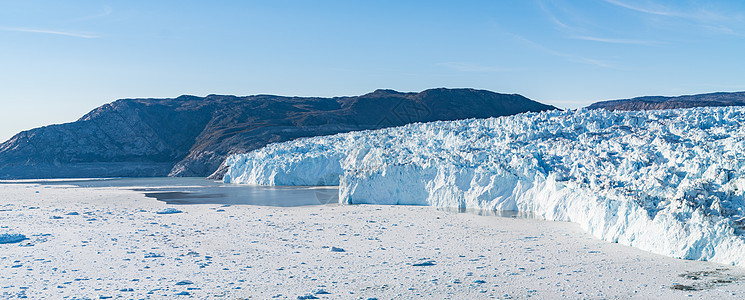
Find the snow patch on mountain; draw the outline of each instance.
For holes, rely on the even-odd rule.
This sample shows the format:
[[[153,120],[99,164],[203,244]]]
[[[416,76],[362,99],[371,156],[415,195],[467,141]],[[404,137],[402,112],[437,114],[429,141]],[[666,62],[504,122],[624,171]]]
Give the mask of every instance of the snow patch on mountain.
[[[576,222],[597,237],[668,256],[745,266],[745,143],[745,107],[728,107],[653,111],[615,112],[600,110],[551,111],[496,118],[413,124],[401,127],[301,139],[286,143],[272,144],[252,152],[230,156],[224,182],[266,185],[339,185],[341,203],[404,204],[480,209],[525,211],[549,220]]]

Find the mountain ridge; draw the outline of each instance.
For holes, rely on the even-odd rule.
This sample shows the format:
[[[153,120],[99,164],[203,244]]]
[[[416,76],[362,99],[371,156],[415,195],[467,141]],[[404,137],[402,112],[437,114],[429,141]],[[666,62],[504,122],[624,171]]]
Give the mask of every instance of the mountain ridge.
[[[649,110],[666,109],[685,108],[702,107],[739,106],[745,105],[745,91],[741,92],[717,92],[700,94],[673,96],[645,96],[623,99],[599,101],[587,106],[588,109],[596,109],[603,108],[609,110]]]
[[[93,109],[74,122],[44,126],[19,133],[0,145],[0,179],[92,177],[205,176],[215,173],[215,178],[220,176],[220,167],[227,155],[250,151],[271,143],[305,137],[398,126],[416,122],[495,117],[531,111],[551,110],[557,107],[540,103],[516,94],[502,94],[484,90],[435,88],[417,92],[402,92],[380,89],[364,95],[326,98],[322,97],[291,97],[270,95],[237,96],[212,94],[204,97],[185,95],[174,98],[142,98],[120,99]]]

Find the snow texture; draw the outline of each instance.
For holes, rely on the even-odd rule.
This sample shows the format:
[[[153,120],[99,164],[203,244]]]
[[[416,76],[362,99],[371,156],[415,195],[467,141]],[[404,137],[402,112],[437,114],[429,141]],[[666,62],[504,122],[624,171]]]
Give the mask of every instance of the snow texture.
[[[249,153],[230,156],[226,162],[230,169],[224,178],[225,182],[265,185],[339,185],[340,202],[348,203],[425,205],[474,209],[526,211],[544,219],[576,222],[596,237],[672,257],[745,266],[745,107],[728,107],[632,112],[614,112],[602,110],[582,110],[529,113],[508,117],[414,124],[401,127],[309,138],[271,145]]]
[[[745,298],[745,268],[726,268],[711,262],[678,260],[592,238],[573,223],[549,222],[528,218],[498,218],[421,206],[337,205],[282,207],[206,204],[177,206],[183,213],[175,215],[157,215],[152,212],[169,206],[142,195],[142,191],[129,187],[80,187],[69,185],[47,185],[42,187],[25,184],[1,184],[0,233],[22,233],[30,239],[12,244],[0,244],[0,299],[175,299],[177,294],[188,293],[187,299],[291,299],[310,294],[322,299],[523,299],[630,298],[671,299],[726,299]],[[153,178],[146,187],[169,188],[196,184],[188,178]],[[49,215],[77,211],[79,215],[51,221]],[[279,199],[293,189],[274,189]],[[343,248],[346,252],[330,252],[331,247]]]

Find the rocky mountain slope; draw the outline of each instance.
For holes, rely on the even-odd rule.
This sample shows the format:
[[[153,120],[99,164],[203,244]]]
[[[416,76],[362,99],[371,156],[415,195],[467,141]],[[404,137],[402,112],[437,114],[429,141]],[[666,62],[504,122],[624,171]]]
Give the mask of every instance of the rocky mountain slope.
[[[556,108],[536,102],[519,95],[500,94],[484,90],[440,88],[427,90],[417,93],[403,93],[390,90],[379,90],[362,96],[325,98],[260,95],[243,97],[216,95],[204,97],[186,96],[170,99],[123,99],[96,108],[75,122],[47,126],[22,132],[0,145],[0,178],[125,177],[166,176],[207,176],[216,172],[215,177],[222,174],[221,164],[229,154],[247,152],[271,143],[291,140],[297,138],[404,125],[409,123],[513,115],[521,112],[550,110]]]
[[[681,108],[706,107],[737,106],[741,106],[745,105],[745,92],[720,92],[714,93],[691,95],[686,95],[674,97],[652,96],[638,97],[630,99],[625,99],[595,102],[586,108],[595,109],[603,108],[609,110],[621,110],[625,111],[648,110],[670,109]]]

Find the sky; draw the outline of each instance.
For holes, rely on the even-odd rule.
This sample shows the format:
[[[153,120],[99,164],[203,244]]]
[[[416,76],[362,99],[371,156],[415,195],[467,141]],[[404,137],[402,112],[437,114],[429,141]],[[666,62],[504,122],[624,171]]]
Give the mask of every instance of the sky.
[[[100,105],[122,98],[171,98],[186,94],[202,96],[210,94],[250,95],[323,96],[360,95],[382,88],[413,92],[438,87],[485,89],[501,93],[514,93],[563,108],[578,108],[596,101],[651,95],[676,95],[745,90],[745,1],[581,0],[425,1],[281,1],[34,1],[0,0],[0,140],[4,141],[20,131],[51,124],[71,122]]]

